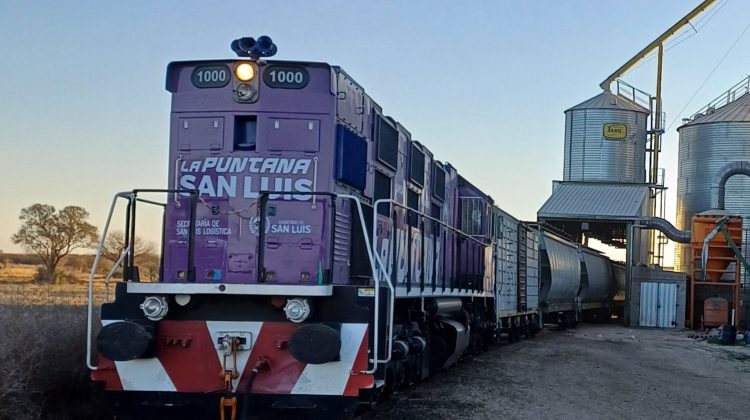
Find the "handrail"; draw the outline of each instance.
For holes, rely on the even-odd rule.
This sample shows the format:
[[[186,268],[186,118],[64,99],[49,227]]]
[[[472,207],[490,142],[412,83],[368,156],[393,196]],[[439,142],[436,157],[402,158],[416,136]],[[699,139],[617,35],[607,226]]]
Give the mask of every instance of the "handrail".
[[[86,365],[91,370],[97,370],[98,366],[93,365],[91,361],[91,356],[92,352],[91,345],[93,329],[93,281],[95,274],[102,252],[107,233],[118,198],[129,198],[132,192],[120,192],[115,194],[101,235],[88,281],[87,304],[87,326]]]
[[[115,263],[114,263],[112,268],[105,277],[104,281],[105,285],[105,301],[109,303],[109,282],[112,277],[116,271],[121,265],[123,261],[130,252],[130,246],[128,245],[123,251],[121,255]]]
[[[378,199],[373,204],[373,225],[372,227],[373,247],[377,229],[378,206],[384,203],[390,203],[397,207],[404,208],[409,212],[413,212],[446,228],[454,233],[459,235],[482,246],[486,246],[487,244],[440,220],[411,208],[392,199]],[[390,290],[389,303],[389,315],[388,319],[392,321],[389,324],[387,340],[388,344],[387,357],[384,359],[375,359],[376,363],[388,363],[391,359],[393,347],[393,312],[395,305],[395,288],[392,282],[392,275],[386,267],[386,265],[382,260],[380,253],[373,250],[372,254],[374,256],[379,268],[378,273],[382,271],[386,276],[386,284]],[[376,286],[379,282],[379,274],[375,281]],[[377,274],[373,271],[374,276]]]
[[[750,93],[750,75],[741,80],[710,102],[691,115],[690,120],[694,119],[703,115],[711,109],[716,109],[731,103],[745,94]]]
[[[372,368],[359,373],[371,375],[375,373],[379,362],[378,334],[380,326],[379,315],[380,308],[379,304],[380,300],[380,285],[377,276],[375,260],[373,256],[378,254],[374,250],[374,242],[371,246],[361,201],[357,196],[346,194],[340,194],[329,192],[313,191],[308,193],[314,197],[318,195],[330,197],[332,201],[339,198],[352,200],[356,206],[361,228],[364,233],[363,237],[371,270],[373,274],[374,292],[374,304],[373,334],[374,338],[373,343],[373,364]],[[259,235],[266,230],[264,224],[267,201],[270,194],[289,194],[289,191],[262,191],[259,193],[261,204],[258,209],[260,218]],[[263,258],[259,255],[258,259],[259,265],[263,264]],[[395,296],[392,285],[390,285],[391,293],[391,297]],[[259,248],[262,249],[262,239],[259,239]],[[335,210],[331,216],[335,221]]]
[[[367,228],[361,202],[358,197],[346,194],[341,194],[337,197],[351,199],[356,204],[364,239],[371,270],[373,274],[375,294],[374,295],[374,305],[375,309],[374,320],[374,338],[373,349],[374,361],[372,369],[360,372],[364,374],[373,374],[377,369],[378,342],[379,314],[379,279],[375,277],[376,269],[375,262],[373,256],[375,253],[367,234]]]
[[[649,93],[637,88],[621,79],[615,79],[616,85],[616,94],[632,102],[640,105],[650,110],[654,109],[651,103],[654,97]],[[627,90],[621,88],[623,87]],[[629,93],[629,95],[625,94]]]
[[[392,348],[393,322],[393,311],[395,303],[395,288],[392,283],[391,274],[386,268],[381,258],[380,253],[372,249],[372,252],[378,265],[378,270],[373,272],[374,281],[376,289],[375,293],[377,297],[379,291],[380,275],[381,270],[385,274],[386,284],[389,290],[389,301],[387,322],[388,332],[386,337],[386,341],[388,346],[387,355],[386,359],[379,359],[378,354],[374,354],[374,369],[376,369],[378,363],[387,363],[391,360]],[[376,244],[376,235],[378,211],[378,205],[387,202],[392,202],[396,204],[392,199],[378,199],[373,204],[373,224],[372,226],[373,248]],[[376,335],[375,340],[377,346],[378,339]]]
[[[133,257],[135,227],[134,223],[136,202],[141,201],[151,204],[162,205],[162,203],[153,202],[149,200],[144,200],[137,197],[138,193],[163,193],[186,194],[190,195],[192,208],[191,213],[191,238],[188,250],[188,273],[192,272],[193,257],[192,238],[194,231],[195,208],[199,191],[194,190],[176,189],[135,189],[131,191],[118,192],[114,196],[99,241],[88,280],[87,295],[87,321],[86,344],[86,365],[91,370],[97,370],[98,366],[92,364],[93,308],[94,299],[93,292],[93,281],[104,249],[104,245],[118,199],[124,198],[128,200],[128,210],[126,216],[126,229],[125,236],[126,246],[125,250],[105,279],[107,294],[109,290],[108,280],[112,277],[118,265],[126,261],[125,267],[129,266],[127,261]]]

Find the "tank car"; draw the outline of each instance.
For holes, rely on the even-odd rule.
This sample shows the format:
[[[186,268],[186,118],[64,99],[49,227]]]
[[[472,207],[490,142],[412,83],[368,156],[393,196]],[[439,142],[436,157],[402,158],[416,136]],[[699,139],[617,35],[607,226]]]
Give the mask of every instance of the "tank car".
[[[608,257],[595,250],[573,242],[561,234],[540,226],[540,291],[539,297],[542,316],[545,322],[557,323],[561,329],[572,327],[582,319],[602,321],[608,319],[615,309],[614,297],[617,292],[625,288],[619,285],[619,271],[613,272],[612,263]]]
[[[540,260],[540,289],[539,298],[544,322],[556,322],[561,328],[573,327],[578,320],[579,308],[579,293],[581,289],[581,263],[579,253],[579,245],[569,241],[549,230],[540,227],[540,242],[539,246]]]
[[[582,317],[586,320],[592,320],[601,321],[609,318],[612,310],[611,298],[615,287],[609,258],[599,252],[583,246],[580,248],[581,262],[581,275],[580,306]]]
[[[612,314],[619,317],[623,316],[626,290],[626,273],[624,264],[613,261],[612,260],[610,266],[613,278],[613,283],[614,287],[613,294],[611,298],[612,306]]]

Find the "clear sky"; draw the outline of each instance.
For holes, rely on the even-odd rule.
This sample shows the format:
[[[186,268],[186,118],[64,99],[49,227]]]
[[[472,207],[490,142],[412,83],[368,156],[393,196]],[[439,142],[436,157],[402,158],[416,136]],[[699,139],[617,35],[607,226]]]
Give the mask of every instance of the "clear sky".
[[[0,251],[20,251],[9,239],[17,229],[20,208],[39,202],[59,206],[78,205],[90,210],[93,224],[102,225],[113,193],[138,187],[166,187],[169,97],[163,86],[168,61],[233,57],[229,42],[240,36],[271,35],[279,48],[278,59],[322,61],[343,66],[381,106],[442,160],[451,162],[464,175],[493,196],[501,207],[522,219],[532,219],[551,191],[552,179],[562,179],[564,110],[600,93],[599,82],[698,4],[699,0],[567,1],[236,1],[89,1],[41,2],[0,0]],[[687,103],[747,24],[750,1],[722,0],[693,22],[698,34],[690,28],[665,52],[664,100],[668,124],[692,113],[749,73],[750,34],[745,35],[691,102]],[[675,123],[666,134],[662,162],[667,171],[668,217],[674,220],[677,137]],[[650,60],[623,78],[649,93],[655,90],[655,60]]]

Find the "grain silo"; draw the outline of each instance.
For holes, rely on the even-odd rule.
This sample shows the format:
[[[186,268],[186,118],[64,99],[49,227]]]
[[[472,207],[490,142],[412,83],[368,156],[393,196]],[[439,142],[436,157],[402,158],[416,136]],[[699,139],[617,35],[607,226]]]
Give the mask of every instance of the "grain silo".
[[[676,225],[681,230],[690,229],[691,218],[696,214],[709,210],[711,206],[711,188],[714,177],[720,169],[730,162],[739,161],[750,161],[750,77],[738,84],[708,105],[678,128],[679,136],[679,150]],[[747,232],[750,227],[750,177],[740,175],[731,177],[726,185],[725,196],[725,208],[729,213],[742,215],[745,220],[745,235],[743,235],[743,254],[748,255]],[[690,268],[690,250],[688,245],[676,244],[675,269],[686,273]]]
[[[564,175],[562,181],[633,183],[644,184],[646,180],[645,165],[647,132],[646,125],[650,110],[622,96],[607,91],[603,92],[565,111]]]

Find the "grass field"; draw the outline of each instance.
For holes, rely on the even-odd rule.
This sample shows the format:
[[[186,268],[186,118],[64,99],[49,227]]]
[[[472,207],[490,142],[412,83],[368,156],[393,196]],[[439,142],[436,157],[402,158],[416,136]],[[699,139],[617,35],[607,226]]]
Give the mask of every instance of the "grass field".
[[[0,313],[0,368],[0,419],[7,420],[55,419],[60,420],[112,418],[102,391],[89,378],[89,372],[85,365],[85,333],[86,307],[66,305],[16,305],[0,304]]]
[[[0,351],[0,420],[20,420],[43,419],[65,420],[82,419],[112,419],[111,415],[103,393],[90,379],[85,363],[87,272],[67,270],[64,276],[69,281],[59,284],[38,283],[33,280],[39,266],[22,264],[3,264],[0,269]],[[95,308],[105,300],[104,279],[100,276],[95,279]],[[114,291],[114,281],[109,288]]]
[[[87,284],[89,273],[78,270],[70,270],[64,271],[64,277],[69,280],[60,284],[38,283],[33,280],[39,267],[34,265],[16,264],[10,264],[0,267],[0,304],[23,305],[85,305],[87,296]],[[101,303],[107,298],[103,276],[97,275],[94,280],[94,303]],[[113,296],[115,281],[109,284],[110,296]]]

